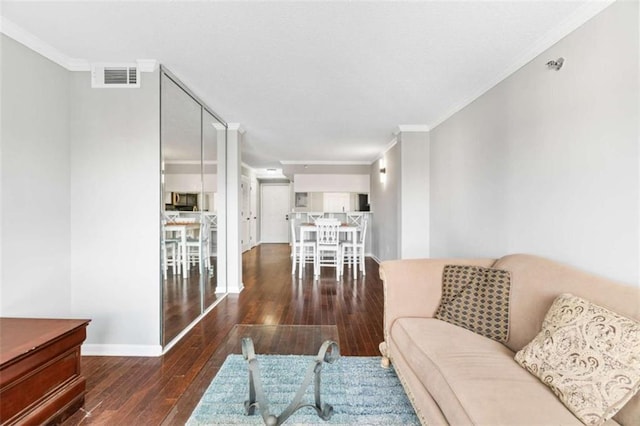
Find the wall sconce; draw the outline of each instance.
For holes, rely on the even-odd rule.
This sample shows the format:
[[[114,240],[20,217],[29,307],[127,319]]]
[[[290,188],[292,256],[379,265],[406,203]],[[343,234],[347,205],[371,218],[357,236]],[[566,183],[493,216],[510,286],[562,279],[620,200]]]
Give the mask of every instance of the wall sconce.
[[[385,159],[380,159],[379,168],[380,177],[380,181],[381,183],[385,183],[386,181],[386,166],[384,160]]]

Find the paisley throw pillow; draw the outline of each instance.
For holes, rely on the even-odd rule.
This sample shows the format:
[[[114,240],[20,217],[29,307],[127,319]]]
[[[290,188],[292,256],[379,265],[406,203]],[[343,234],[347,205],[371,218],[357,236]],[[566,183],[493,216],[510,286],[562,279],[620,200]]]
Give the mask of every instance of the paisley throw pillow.
[[[600,425],[614,416],[640,389],[640,322],[619,315],[607,309],[570,294],[563,294],[556,298],[544,319],[541,332],[527,345],[514,356],[516,361],[550,388],[569,410],[586,425]]]

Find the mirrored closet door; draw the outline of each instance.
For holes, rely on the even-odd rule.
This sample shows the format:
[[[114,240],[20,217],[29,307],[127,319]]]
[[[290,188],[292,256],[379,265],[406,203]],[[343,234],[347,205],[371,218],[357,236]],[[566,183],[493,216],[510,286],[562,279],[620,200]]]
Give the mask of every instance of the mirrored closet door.
[[[224,160],[224,145],[226,141],[226,125],[167,69],[162,67],[160,84],[162,205],[161,209],[162,343],[165,347],[226,294],[226,284],[219,268],[224,265],[224,250],[219,245],[219,229],[220,215],[224,214],[224,179],[218,179],[218,169],[225,170],[219,162]]]

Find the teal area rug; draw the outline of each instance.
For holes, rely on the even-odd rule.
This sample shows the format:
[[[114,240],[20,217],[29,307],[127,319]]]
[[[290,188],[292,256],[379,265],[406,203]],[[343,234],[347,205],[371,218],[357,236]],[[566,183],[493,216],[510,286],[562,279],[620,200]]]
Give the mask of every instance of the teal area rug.
[[[286,421],[285,425],[416,425],[420,424],[393,368],[386,369],[380,368],[380,357],[342,357],[332,364],[323,363],[321,377],[323,402],[333,405],[334,413],[330,420],[324,421],[317,416],[314,408],[306,407],[296,412]],[[258,409],[253,416],[245,416],[244,401],[248,399],[248,364],[241,355],[229,355],[188,420],[186,425],[255,425],[264,424]],[[263,386],[269,403],[269,411],[278,416],[293,399],[314,356],[284,355],[258,355]],[[305,402],[314,403],[312,382],[305,397]]]

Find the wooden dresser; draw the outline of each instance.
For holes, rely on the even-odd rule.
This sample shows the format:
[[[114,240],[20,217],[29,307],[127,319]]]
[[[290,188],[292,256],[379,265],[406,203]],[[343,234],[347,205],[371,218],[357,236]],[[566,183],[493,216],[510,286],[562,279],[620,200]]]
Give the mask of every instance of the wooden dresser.
[[[85,386],[85,379],[81,374],[81,358],[80,347],[86,336],[86,328],[90,320],[6,318],[0,318],[0,425],[27,424],[56,424],[60,423],[84,404]]]

